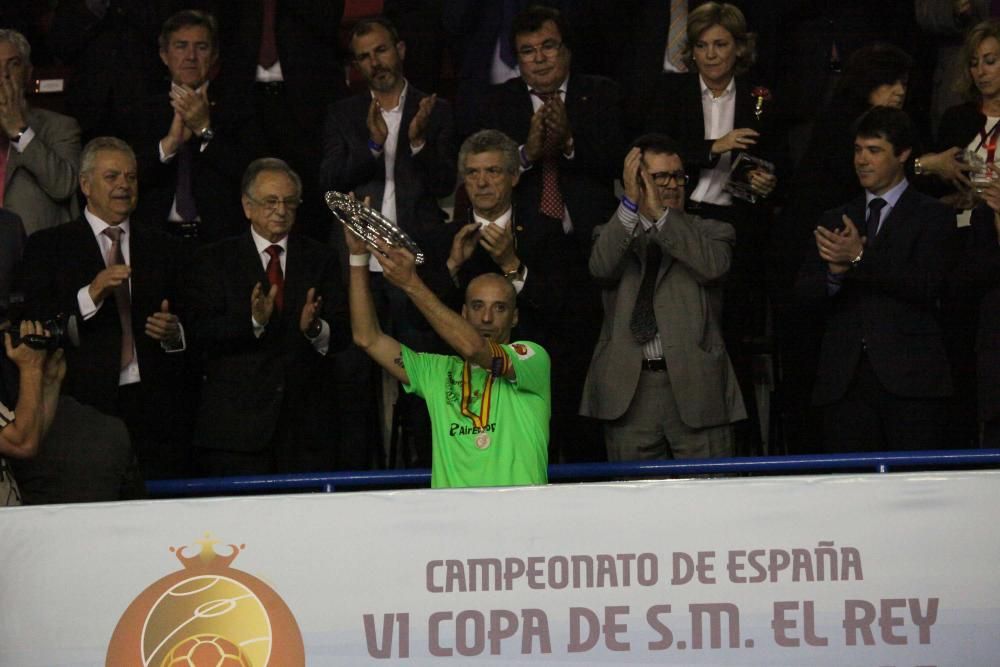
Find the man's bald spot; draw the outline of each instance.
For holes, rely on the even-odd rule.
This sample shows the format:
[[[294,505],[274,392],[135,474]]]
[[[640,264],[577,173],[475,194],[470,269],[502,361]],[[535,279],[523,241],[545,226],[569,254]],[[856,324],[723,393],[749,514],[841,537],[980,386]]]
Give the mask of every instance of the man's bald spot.
[[[516,298],[517,294],[515,289],[511,282],[499,274],[495,273],[485,273],[478,276],[471,281],[467,287],[465,295],[466,304],[468,303],[477,285],[485,284],[490,282],[501,287],[507,295],[507,302],[512,309],[516,308]]]

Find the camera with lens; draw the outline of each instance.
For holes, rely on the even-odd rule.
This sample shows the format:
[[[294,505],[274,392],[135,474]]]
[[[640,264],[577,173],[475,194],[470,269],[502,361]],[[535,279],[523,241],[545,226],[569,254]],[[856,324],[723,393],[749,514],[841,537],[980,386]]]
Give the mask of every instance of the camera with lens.
[[[19,294],[11,293],[10,298],[9,309],[0,304],[0,331],[7,333],[11,336],[11,344],[15,347],[23,343],[34,349],[51,351],[61,348],[78,348],[80,343],[77,315],[60,313],[50,318],[39,321],[44,329],[48,331],[50,335],[30,334],[23,337],[20,334],[20,310],[23,300]]]

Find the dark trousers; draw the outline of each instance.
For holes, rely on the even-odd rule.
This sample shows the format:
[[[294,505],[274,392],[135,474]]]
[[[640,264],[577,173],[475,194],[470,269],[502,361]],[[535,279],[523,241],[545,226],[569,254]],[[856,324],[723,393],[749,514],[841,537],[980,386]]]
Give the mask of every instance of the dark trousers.
[[[944,428],[947,418],[947,405],[945,399],[904,397],[892,394],[880,382],[866,355],[863,354],[852,382],[844,396],[838,401],[826,407],[824,413],[824,429],[828,452],[837,453],[922,450],[942,448]]]

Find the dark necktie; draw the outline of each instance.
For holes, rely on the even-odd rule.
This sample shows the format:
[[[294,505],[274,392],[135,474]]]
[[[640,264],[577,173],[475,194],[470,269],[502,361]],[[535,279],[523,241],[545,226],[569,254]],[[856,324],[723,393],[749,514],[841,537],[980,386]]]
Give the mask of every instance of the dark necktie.
[[[178,215],[185,222],[193,222],[197,217],[197,209],[194,198],[192,186],[193,154],[194,149],[189,142],[182,142],[178,150],[177,163],[177,185],[175,195],[175,202]]]
[[[280,256],[283,251],[282,247],[276,244],[268,246],[265,250],[270,257],[266,270],[269,284],[278,286],[275,298],[275,305],[278,311],[283,310],[283,298],[284,280],[280,260]]]
[[[659,245],[651,238],[647,237],[646,258],[644,275],[638,291],[630,320],[630,329],[638,342],[644,344],[652,340],[658,332],[655,316],[653,301],[656,280],[662,259],[662,251]]]
[[[869,245],[873,242],[879,230],[880,217],[882,209],[888,204],[883,198],[876,197],[869,202],[868,207],[868,214],[866,222],[866,233]]]
[[[114,291],[114,297],[119,317],[122,334],[121,338],[120,369],[126,368],[132,361],[134,357],[134,341],[132,329],[129,281],[125,279]],[[107,254],[106,263],[108,267],[119,264],[125,265],[123,253],[121,249],[121,238],[125,231],[118,227],[109,227],[101,232],[111,240],[111,246]]]
[[[278,59],[275,30],[276,18],[277,0],[263,0],[262,13],[262,26],[261,39],[258,60],[258,64],[266,69],[272,67]]]
[[[544,156],[542,160],[542,190],[539,210],[542,214],[557,220],[562,220],[564,215],[564,204],[559,185],[558,154],[560,149],[555,144],[557,138],[547,133],[544,140]],[[546,103],[560,92],[542,93],[533,90],[531,93]]]

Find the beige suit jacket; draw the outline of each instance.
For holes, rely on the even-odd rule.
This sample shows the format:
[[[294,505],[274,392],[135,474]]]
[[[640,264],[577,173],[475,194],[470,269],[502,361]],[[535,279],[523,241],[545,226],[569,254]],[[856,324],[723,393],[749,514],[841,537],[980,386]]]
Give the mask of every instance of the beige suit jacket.
[[[645,267],[646,243],[657,242],[664,251],[654,294],[654,310],[667,368],[682,420],[693,429],[733,423],[747,417],[735,375],[723,342],[719,322],[721,306],[720,283],[729,270],[736,233],[731,225],[671,210],[661,230],[647,234],[640,223],[629,233],[616,213],[608,223],[595,229],[595,239],[589,263],[591,273],[603,288],[604,324],[586,378],[580,414],[610,421],[624,414],[636,393],[642,362],[642,348],[630,331],[630,319]]]
[[[29,236],[37,230],[52,227],[78,217],[79,209],[76,197],[81,149],[80,140],[80,128],[76,120],[68,116],[41,109],[29,109],[27,121],[35,135],[22,154],[11,146],[7,165],[4,207],[20,216]]]

